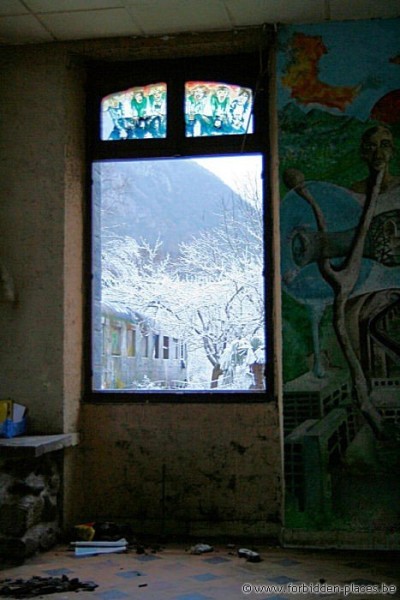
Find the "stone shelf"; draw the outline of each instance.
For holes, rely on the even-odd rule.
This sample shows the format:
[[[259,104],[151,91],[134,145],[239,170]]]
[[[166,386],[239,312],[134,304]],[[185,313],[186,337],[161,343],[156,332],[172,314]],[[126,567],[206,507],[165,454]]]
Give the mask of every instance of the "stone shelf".
[[[38,457],[47,453],[64,449],[78,444],[78,433],[68,433],[66,434],[45,435],[27,436],[22,436],[11,438],[0,438],[0,457],[13,458],[27,458]]]

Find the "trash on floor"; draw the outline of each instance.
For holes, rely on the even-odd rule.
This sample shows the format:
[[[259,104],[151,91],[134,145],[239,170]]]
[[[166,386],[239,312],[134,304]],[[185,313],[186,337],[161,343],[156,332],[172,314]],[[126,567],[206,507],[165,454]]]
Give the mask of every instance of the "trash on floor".
[[[74,528],[74,533],[77,540],[84,541],[92,541],[95,535],[94,523],[86,523],[88,524],[84,524],[76,525]]]
[[[127,550],[128,542],[124,537],[120,539],[115,541],[103,541],[99,540],[95,541],[81,541],[71,542],[71,546],[75,547],[75,555],[80,557],[87,556],[91,556],[100,554],[104,554],[125,552]]]
[[[190,549],[190,553],[193,554],[198,555],[209,552],[211,552],[215,549],[213,547],[207,544],[201,543],[194,545]]]
[[[241,548],[239,549],[238,549],[237,553],[240,558],[245,558],[249,562],[260,562],[261,560],[259,553],[249,549],[245,548]]]
[[[121,538],[125,538],[129,540],[129,544],[133,542],[133,533],[131,527],[128,525],[121,525],[111,522],[96,522],[91,522],[75,525],[71,532],[71,539],[75,541],[94,541],[98,540],[105,541],[117,541]]]
[[[71,591],[76,592],[80,590],[87,591],[93,591],[99,586],[93,582],[82,582],[77,578],[69,579],[65,574],[61,577],[43,577],[35,576],[27,580],[17,579],[16,580],[8,579],[0,580],[0,596],[5,596],[11,598],[29,598],[56,593],[63,593]]]
[[[131,526],[127,524],[120,524],[112,522],[107,521],[103,522],[94,522],[93,527],[95,531],[94,540],[116,541],[123,537],[129,540],[129,543],[133,543],[134,539],[134,535]]]

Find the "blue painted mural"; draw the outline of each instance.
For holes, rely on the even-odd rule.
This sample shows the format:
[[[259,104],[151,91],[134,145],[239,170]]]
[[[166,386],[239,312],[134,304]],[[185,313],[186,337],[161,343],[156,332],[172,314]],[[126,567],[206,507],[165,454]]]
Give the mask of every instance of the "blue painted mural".
[[[282,277],[286,519],[286,527],[316,530],[381,531],[390,536],[400,535],[400,484],[396,475],[400,465],[400,162],[400,19],[281,27],[279,34],[278,75],[279,144],[281,185],[281,273]]]

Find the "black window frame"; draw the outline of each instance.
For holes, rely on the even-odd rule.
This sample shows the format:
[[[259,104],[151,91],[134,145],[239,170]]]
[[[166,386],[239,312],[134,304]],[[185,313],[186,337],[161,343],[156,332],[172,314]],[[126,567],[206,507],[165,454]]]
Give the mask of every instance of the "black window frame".
[[[267,51],[256,50],[233,54],[153,60],[107,61],[90,61],[87,66],[87,129],[88,207],[86,223],[87,241],[86,295],[87,299],[85,349],[85,385],[84,400],[90,402],[133,402],[236,403],[257,403],[271,401],[274,397],[273,357],[272,219],[270,188],[269,112],[270,108]],[[243,154],[261,154],[263,158],[264,261],[265,326],[266,352],[267,357],[265,369],[266,390],[198,391],[170,390],[166,391],[108,390],[92,390],[92,295],[94,278],[92,244],[94,219],[92,207],[91,172],[92,163],[96,161],[134,160],[238,155]],[[185,81],[228,83],[253,90],[253,133],[202,137],[186,137],[184,108],[185,92]],[[105,96],[131,88],[160,82],[167,83],[167,134],[165,138],[101,140],[101,101]]]

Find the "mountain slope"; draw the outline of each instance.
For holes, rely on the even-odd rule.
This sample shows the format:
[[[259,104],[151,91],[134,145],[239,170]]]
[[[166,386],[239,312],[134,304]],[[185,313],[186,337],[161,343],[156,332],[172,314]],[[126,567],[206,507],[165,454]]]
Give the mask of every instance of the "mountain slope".
[[[101,223],[103,236],[128,235],[136,239],[142,238],[154,243],[159,237],[163,242],[164,251],[175,255],[179,242],[188,241],[202,230],[207,230],[222,223],[223,219],[224,206],[231,206],[240,202],[240,198],[216,176],[190,159],[174,160],[161,159],[153,160],[106,162],[96,164],[93,171],[94,202],[99,204],[101,211]]]

